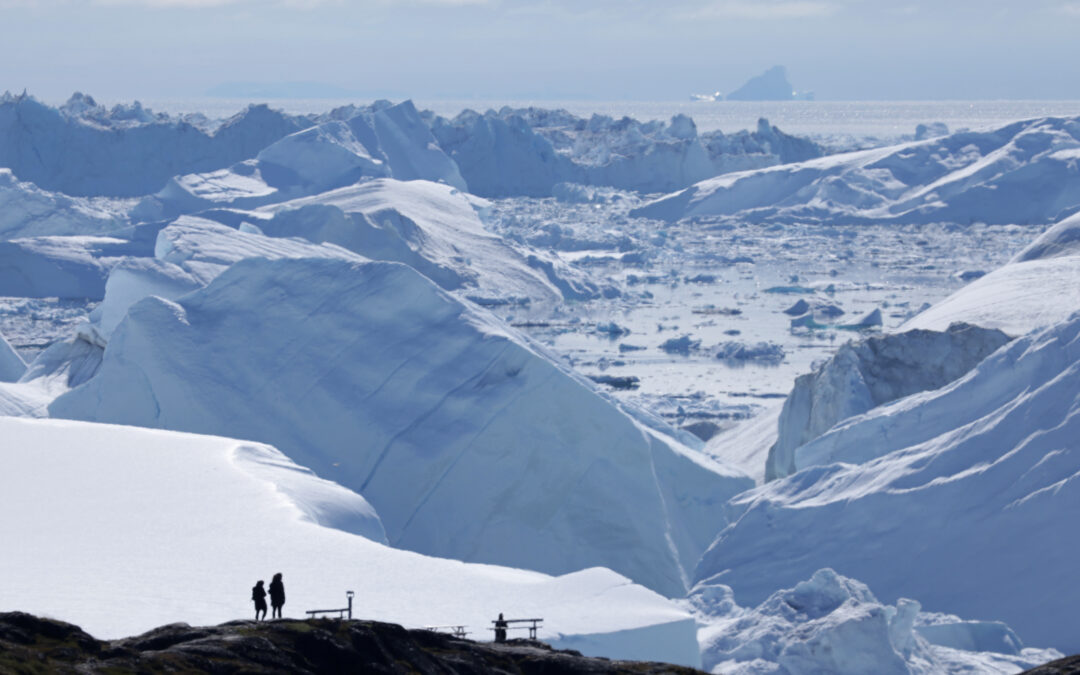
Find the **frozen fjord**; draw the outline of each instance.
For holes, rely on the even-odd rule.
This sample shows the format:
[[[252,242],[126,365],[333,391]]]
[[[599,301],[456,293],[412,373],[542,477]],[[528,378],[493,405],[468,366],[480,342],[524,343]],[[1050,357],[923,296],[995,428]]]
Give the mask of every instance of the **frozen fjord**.
[[[469,207],[516,246],[554,249],[541,271],[557,269],[551,258],[582,275],[621,286],[620,294],[565,305],[511,304],[495,310],[533,333],[584,370],[600,374],[636,369],[646,373],[651,359],[655,374],[673,370],[678,374],[649,397],[625,391],[616,395],[648,403],[680,422],[690,417],[684,411],[731,413],[733,408],[709,399],[695,411],[696,392],[721,379],[756,383],[763,394],[783,394],[795,373],[808,368],[813,354],[829,354],[835,347],[826,336],[848,334],[830,328],[791,332],[787,314],[796,297],[808,295],[813,323],[823,325],[851,322],[877,308],[887,328],[896,327],[926,302],[944,296],[968,278],[996,267],[1032,235],[1010,224],[971,227],[911,225],[886,228],[749,225],[711,216],[671,224],[658,231],[656,223],[628,212],[642,201],[636,194],[599,186],[556,185],[550,188],[556,199],[514,197]],[[361,264],[339,248],[304,249],[305,243],[267,242],[260,233],[278,207],[270,205],[255,213],[244,210],[264,202],[224,201],[205,214],[210,220],[190,219],[140,228],[145,234],[121,234],[144,248],[105,265],[104,273],[117,274],[113,303],[106,283],[102,316],[112,313],[104,332],[84,334],[120,354],[124,347],[108,344],[129,308],[145,295],[161,295],[179,301],[246,257],[288,258],[313,254],[326,259],[320,265]],[[300,192],[280,192],[272,201],[314,190],[313,202],[325,201],[318,190],[349,177],[350,155],[376,157],[372,150],[329,128],[288,141],[316,154],[292,166],[293,173],[268,173],[302,187]],[[427,245],[427,235],[407,241],[397,254],[422,267],[421,257],[459,273],[468,268]],[[153,214],[168,216],[160,194],[131,210],[134,220]],[[386,227],[386,221],[344,209],[364,233]],[[385,231],[407,239],[417,218],[400,214]],[[24,249],[50,260],[51,249],[41,240],[14,250],[10,257],[22,260]],[[308,170],[321,168],[322,156],[346,159],[333,178]],[[714,369],[700,389],[688,390],[686,374],[699,375],[705,362]],[[754,364],[754,355],[781,355],[781,367]],[[960,161],[972,151],[944,144],[945,150],[958,154],[943,163]],[[957,257],[958,244],[974,241],[982,246]],[[283,166],[290,153],[266,154],[274,165]],[[633,317],[634,310],[651,308],[657,318]],[[738,298],[724,285],[742,283]],[[671,312],[664,305],[682,305],[684,315]],[[372,252],[337,241],[363,256]],[[616,342],[609,338],[625,328],[631,329]],[[661,349],[670,340],[686,348]],[[1036,152],[1020,162],[1043,161]],[[690,394],[680,399],[668,396],[673,390]],[[846,318],[835,320],[835,310],[844,309]],[[603,133],[586,137],[611,142]],[[588,345],[580,351],[573,341],[580,339]],[[733,393],[752,391],[738,383]],[[774,377],[761,387],[762,373]],[[552,133],[539,127],[537,138]],[[577,156],[591,163],[595,154]],[[963,279],[952,279],[953,272],[964,272]],[[258,330],[248,330],[244,336],[262,335]],[[645,377],[649,384],[666,378]],[[333,240],[312,234],[313,241]],[[266,163],[255,167],[261,177]],[[700,323],[688,330],[685,321]]]

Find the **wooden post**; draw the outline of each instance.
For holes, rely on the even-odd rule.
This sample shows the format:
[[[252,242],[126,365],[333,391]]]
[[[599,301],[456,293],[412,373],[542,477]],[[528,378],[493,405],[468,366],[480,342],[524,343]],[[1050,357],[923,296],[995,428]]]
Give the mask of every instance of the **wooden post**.
[[[352,609],[354,592],[350,590],[347,593],[348,609],[347,607],[348,613],[348,619],[351,620],[352,618]]]

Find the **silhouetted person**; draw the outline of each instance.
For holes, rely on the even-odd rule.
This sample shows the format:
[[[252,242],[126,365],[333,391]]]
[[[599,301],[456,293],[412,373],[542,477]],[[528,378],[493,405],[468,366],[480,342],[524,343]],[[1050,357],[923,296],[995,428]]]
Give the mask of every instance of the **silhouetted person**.
[[[504,619],[503,614],[500,613],[497,620],[494,625],[495,629],[495,643],[503,643],[506,641],[507,629],[508,624]]]
[[[256,621],[264,620],[267,611],[266,596],[266,592],[263,586],[264,581],[260,579],[252,589],[252,599],[255,605]]]
[[[281,614],[282,608],[285,602],[285,592],[282,580],[282,573],[276,573],[271,582],[269,588],[269,593],[272,610],[272,618],[282,618]]]

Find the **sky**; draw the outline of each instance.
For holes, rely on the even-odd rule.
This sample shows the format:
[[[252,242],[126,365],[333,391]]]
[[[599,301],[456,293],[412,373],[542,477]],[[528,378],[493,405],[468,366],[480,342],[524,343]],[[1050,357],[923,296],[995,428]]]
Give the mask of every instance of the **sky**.
[[[773,65],[784,65],[796,90],[814,92],[819,100],[1080,99],[1080,0],[482,0],[0,0],[0,91],[28,92],[46,100],[62,100],[77,90],[105,99],[122,100],[205,96],[260,88],[375,98],[551,100],[686,100],[691,93],[729,92]]]

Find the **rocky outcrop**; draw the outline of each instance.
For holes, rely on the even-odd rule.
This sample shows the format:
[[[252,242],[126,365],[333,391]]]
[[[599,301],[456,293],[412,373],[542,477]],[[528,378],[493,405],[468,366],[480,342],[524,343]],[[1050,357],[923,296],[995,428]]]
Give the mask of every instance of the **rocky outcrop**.
[[[1046,664],[1023,672],[1021,675],[1080,675],[1080,655],[1074,655],[1065,658],[1056,660]]]
[[[515,639],[500,645],[475,642],[425,630],[407,630],[398,625],[377,622],[321,619],[304,621],[282,620],[270,622],[235,621],[212,627],[193,627],[183,623],[164,626],[135,637],[112,641],[97,640],[74,625],[16,612],[0,614],[0,672],[34,673],[139,672],[232,673],[251,672],[293,674],[363,672],[394,673],[547,673],[697,673],[692,669],[660,663],[617,661],[583,656],[576,652],[554,650],[542,642]]]

